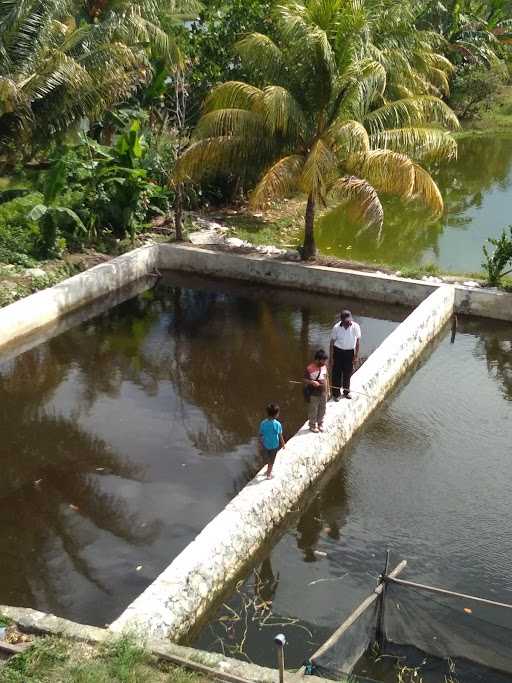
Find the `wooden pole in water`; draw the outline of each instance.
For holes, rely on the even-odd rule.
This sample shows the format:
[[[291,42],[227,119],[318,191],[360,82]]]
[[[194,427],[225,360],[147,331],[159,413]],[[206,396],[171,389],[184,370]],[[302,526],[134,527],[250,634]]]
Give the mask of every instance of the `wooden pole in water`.
[[[385,582],[390,582],[418,589],[463,599],[493,606],[512,609],[512,604],[504,603],[470,595],[444,589],[397,578],[391,574],[387,577],[384,578]]]
[[[313,662],[343,636],[343,635],[368,608],[372,606],[379,597],[383,590],[384,582],[381,582],[375,589],[373,593],[362,602],[331,636],[311,657],[311,661]],[[407,561],[403,560],[388,576],[388,580],[399,575],[407,565]]]
[[[376,629],[376,641],[382,651],[384,643],[384,623],[385,597],[386,587],[385,580],[388,574],[389,569],[390,551],[389,548],[386,552],[385,566],[380,578],[379,585],[382,585],[382,590],[379,599],[379,608]]]

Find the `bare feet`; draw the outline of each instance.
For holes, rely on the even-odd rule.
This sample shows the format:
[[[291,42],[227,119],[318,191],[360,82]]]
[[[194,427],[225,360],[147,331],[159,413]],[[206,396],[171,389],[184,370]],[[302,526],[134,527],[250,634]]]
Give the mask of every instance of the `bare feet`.
[[[324,429],[323,424],[319,424],[318,427],[318,431],[320,432],[324,432]]]
[[[310,427],[310,431],[314,433],[318,433],[320,431],[319,428],[315,426],[316,427]]]

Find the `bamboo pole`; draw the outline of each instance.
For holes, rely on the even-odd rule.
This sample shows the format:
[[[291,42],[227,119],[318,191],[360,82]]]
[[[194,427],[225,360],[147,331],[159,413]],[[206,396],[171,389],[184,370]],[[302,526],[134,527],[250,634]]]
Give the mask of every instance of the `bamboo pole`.
[[[503,603],[479,597],[448,590],[423,584],[396,578],[391,573],[388,577],[383,577],[385,582],[389,582],[418,589],[450,596],[494,606],[512,609],[512,604]]]
[[[372,606],[382,593],[384,588],[384,580],[375,588],[374,592],[363,601],[340,626],[320,647],[310,658],[313,663],[315,659],[319,657],[337,641],[355,622],[368,608]],[[388,576],[387,579],[393,578],[399,575],[407,565],[407,561],[403,559],[393,570]]]

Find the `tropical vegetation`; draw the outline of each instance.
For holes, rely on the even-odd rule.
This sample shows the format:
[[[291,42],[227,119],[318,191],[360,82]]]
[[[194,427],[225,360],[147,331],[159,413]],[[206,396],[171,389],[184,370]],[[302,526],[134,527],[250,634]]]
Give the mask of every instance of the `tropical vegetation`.
[[[404,0],[203,0],[0,0],[0,260],[20,268],[89,246],[110,251],[120,249],[157,222],[166,233],[182,239],[186,211],[247,200],[254,207],[266,206],[277,196],[305,197],[305,258],[315,253],[314,219],[319,209],[339,203],[356,230],[370,229],[366,236],[377,235],[383,214],[383,199],[392,193],[401,198],[405,210],[424,204],[434,217],[443,211],[443,199],[430,174],[457,153],[452,134],[459,118],[478,117],[510,77],[512,29],[511,0]]]
[[[456,143],[445,129],[459,125],[453,112],[438,96],[447,93],[451,65],[445,57],[435,52],[436,38],[423,31],[410,32],[410,22],[404,20],[403,6],[393,0],[374,6],[370,3],[343,3],[338,0],[318,0],[302,4],[293,2],[275,9],[276,40],[259,33],[248,34],[234,46],[248,73],[253,75],[251,82],[229,81],[214,88],[206,101],[203,114],[193,134],[193,143],[179,161],[178,177],[195,179],[216,174],[235,174],[249,181],[259,179],[251,196],[252,206],[260,206],[271,199],[301,191],[307,196],[303,258],[315,257],[314,221],[316,205],[326,205],[329,197],[347,205],[347,210],[364,224],[381,226],[384,215],[378,192],[397,194],[405,200],[417,199],[430,207],[434,214],[441,214],[444,205],[439,190],[421,162],[452,158],[456,153]]]

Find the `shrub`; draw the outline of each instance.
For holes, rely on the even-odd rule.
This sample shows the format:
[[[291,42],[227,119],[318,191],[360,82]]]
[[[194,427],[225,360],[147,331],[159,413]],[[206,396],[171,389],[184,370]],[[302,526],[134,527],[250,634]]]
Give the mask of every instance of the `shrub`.
[[[474,64],[470,64],[458,69],[452,84],[449,103],[461,120],[475,117],[481,110],[490,108],[496,97],[499,89],[506,79],[506,70],[499,65],[488,68]]]
[[[41,241],[41,235],[37,224],[27,218],[28,212],[38,203],[42,200],[42,195],[36,191],[24,196],[15,198],[0,205],[0,262],[9,263],[29,267],[34,265],[34,259],[39,253]]]
[[[501,283],[501,279],[512,272],[512,267],[508,270],[505,269],[512,265],[512,225],[508,225],[508,230],[510,234],[508,236],[506,228],[503,230],[501,235],[498,239],[490,238],[486,241],[495,247],[492,253],[484,243],[483,249],[485,260],[482,265],[487,275],[487,280],[490,285],[497,286]]]

